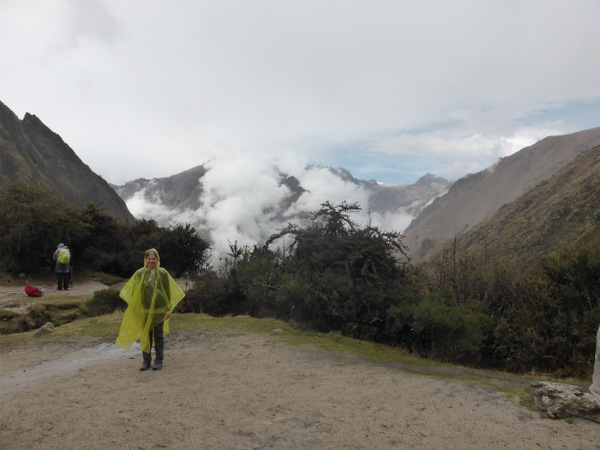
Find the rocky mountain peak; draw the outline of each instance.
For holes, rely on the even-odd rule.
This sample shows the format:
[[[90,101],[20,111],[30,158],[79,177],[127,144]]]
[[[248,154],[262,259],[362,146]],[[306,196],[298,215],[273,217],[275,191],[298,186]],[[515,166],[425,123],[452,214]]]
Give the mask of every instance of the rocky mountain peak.
[[[134,219],[126,205],[106,181],[92,171],[63,140],[60,136],[51,130],[35,115],[26,112],[22,121],[4,104],[0,102],[0,187],[12,182],[28,184],[36,182],[43,182],[56,190],[64,200],[72,203],[79,208],[91,201],[95,202],[97,206],[112,215],[118,220],[128,222]]]

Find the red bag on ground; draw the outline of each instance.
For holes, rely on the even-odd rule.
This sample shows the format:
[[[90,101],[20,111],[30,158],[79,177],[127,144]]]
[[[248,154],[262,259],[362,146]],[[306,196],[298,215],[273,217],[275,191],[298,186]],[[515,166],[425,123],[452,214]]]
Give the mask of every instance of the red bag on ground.
[[[43,295],[36,287],[29,285],[24,288],[27,295],[31,297],[40,297]]]

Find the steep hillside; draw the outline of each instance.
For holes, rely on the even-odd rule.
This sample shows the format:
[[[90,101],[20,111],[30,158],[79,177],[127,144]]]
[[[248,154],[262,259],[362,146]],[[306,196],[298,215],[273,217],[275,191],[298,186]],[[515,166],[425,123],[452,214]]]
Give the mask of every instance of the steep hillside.
[[[425,260],[437,251],[442,242],[460,235],[490,217],[503,205],[516,199],[555,173],[571,161],[581,152],[600,145],[600,127],[567,135],[548,137],[508,157],[501,159],[496,165],[478,173],[466,176],[455,182],[446,194],[438,198],[421,213],[405,230],[406,240],[413,261]]]
[[[0,101],[0,188],[11,182],[29,183],[42,182],[57,190],[63,199],[81,207],[93,200],[98,206],[114,216],[118,220],[126,222],[134,220],[124,202],[109,185],[106,181],[92,171],[59,136],[42,123],[36,116],[26,113],[22,121]]]
[[[151,200],[160,201],[162,204],[171,208],[197,208],[199,205],[199,191],[201,191],[200,180],[206,172],[205,166],[200,165],[174,176],[164,178],[148,180],[143,178],[130,181],[122,186],[111,185],[121,198],[126,200],[131,198],[135,195],[142,192],[146,199]]]
[[[535,187],[514,201],[500,208],[492,217],[465,233],[457,239],[458,249],[470,253],[486,253],[501,258],[510,258],[511,263],[522,269],[531,262],[550,251],[579,246],[584,243],[600,238],[600,145],[579,155],[570,163],[548,179],[541,182]]]

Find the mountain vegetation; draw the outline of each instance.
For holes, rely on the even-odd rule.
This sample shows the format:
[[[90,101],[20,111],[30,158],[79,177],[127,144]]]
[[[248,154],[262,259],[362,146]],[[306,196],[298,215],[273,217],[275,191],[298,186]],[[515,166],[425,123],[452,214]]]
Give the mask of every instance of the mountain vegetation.
[[[578,155],[572,162],[552,176],[539,184],[511,203],[503,205],[494,215],[456,238],[456,245],[460,252],[471,254],[482,254],[487,253],[499,260],[510,261],[512,265],[521,270],[530,267],[534,262],[548,253],[558,249],[577,248],[596,241],[599,237],[600,217],[600,145]]]
[[[208,243],[198,236],[197,230],[188,224],[165,228],[159,227],[155,221],[140,220],[129,223],[119,222],[111,215],[100,209],[92,201],[79,209],[63,200],[56,191],[43,184],[26,185],[14,183],[4,187],[0,193],[0,272],[17,273],[49,273],[54,263],[52,257],[58,243],[65,243],[70,249],[73,256],[72,262],[76,273],[86,271],[101,271],[125,277],[129,276],[142,265],[143,253],[147,248],[156,247],[161,249],[161,262],[176,276],[199,271],[208,256]]]

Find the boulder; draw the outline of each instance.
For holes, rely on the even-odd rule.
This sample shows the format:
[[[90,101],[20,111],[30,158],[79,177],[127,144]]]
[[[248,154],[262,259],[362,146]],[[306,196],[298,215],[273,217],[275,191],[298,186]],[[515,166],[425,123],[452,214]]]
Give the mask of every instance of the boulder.
[[[52,322],[47,322],[35,332],[34,335],[35,336],[49,332],[51,329],[55,328],[55,327]]]
[[[574,416],[587,416],[600,414],[600,406],[586,388],[580,386],[551,382],[536,381],[531,383],[527,391],[531,398],[535,407],[549,417],[558,419]]]

